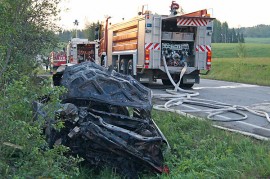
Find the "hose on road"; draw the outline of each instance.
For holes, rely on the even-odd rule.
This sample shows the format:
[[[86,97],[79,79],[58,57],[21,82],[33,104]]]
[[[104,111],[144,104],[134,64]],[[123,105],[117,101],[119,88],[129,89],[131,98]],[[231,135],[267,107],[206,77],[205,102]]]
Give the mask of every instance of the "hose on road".
[[[216,101],[198,98],[199,93],[191,90],[186,90],[179,87],[182,78],[186,71],[187,67],[186,61],[185,65],[181,71],[179,81],[175,83],[170,74],[167,66],[165,57],[163,55],[163,62],[167,75],[174,87],[173,90],[166,89],[167,94],[154,94],[153,97],[154,98],[166,100],[165,104],[161,105],[154,105],[153,108],[157,110],[174,112],[186,116],[191,116],[187,113],[192,113],[205,112],[209,113],[207,118],[213,121],[228,122],[246,120],[248,116],[242,111],[247,111],[253,114],[264,117],[270,122],[270,118],[268,113],[264,111],[257,110],[251,109],[245,106],[233,105]],[[219,115],[225,113],[235,113],[240,117],[222,119],[220,118],[215,118],[215,116]],[[198,109],[191,106],[200,106],[208,108],[206,109]],[[189,110],[185,109],[180,109],[181,105],[185,107],[190,108]]]

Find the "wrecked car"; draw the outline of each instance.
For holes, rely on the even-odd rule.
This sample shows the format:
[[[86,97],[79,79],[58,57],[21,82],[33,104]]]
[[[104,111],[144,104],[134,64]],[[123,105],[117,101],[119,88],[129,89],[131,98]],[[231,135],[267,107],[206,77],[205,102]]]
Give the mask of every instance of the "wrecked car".
[[[73,155],[78,155],[86,160],[90,165],[97,166],[107,166],[112,167],[129,178],[134,178],[138,172],[146,170],[161,173],[169,170],[164,165],[163,153],[168,146],[167,140],[151,117],[151,111],[152,107],[151,100],[151,90],[136,81],[133,77],[120,74],[113,70],[107,69],[91,62],[86,62],[76,65],[67,67],[64,72],[60,84],[68,89],[61,99],[62,103],[60,108],[56,111],[54,119],[48,119],[44,129],[50,147],[61,144],[70,148]],[[50,125],[60,120],[65,126],[60,130],[56,130]],[[42,104],[36,102],[36,109],[40,114]]]

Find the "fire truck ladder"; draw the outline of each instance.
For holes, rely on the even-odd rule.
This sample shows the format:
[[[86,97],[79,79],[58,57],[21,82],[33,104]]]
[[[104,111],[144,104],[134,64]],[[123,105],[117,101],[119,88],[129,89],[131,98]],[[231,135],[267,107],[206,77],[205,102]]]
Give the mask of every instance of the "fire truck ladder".
[[[155,17],[154,15],[153,23],[153,27],[152,40],[153,44],[159,44],[159,49],[157,48],[153,48],[152,61],[152,67],[155,68],[159,68],[160,66],[160,59],[161,59],[160,57],[161,53],[160,55],[161,37],[161,17]]]
[[[198,36],[197,44],[195,45],[203,45],[205,47],[207,45],[206,42],[206,35],[205,37],[206,32],[206,28],[204,27],[199,26],[197,30],[199,31]],[[196,66],[200,69],[202,69],[205,65],[205,52],[199,51],[198,53],[198,57],[196,58],[198,58]]]

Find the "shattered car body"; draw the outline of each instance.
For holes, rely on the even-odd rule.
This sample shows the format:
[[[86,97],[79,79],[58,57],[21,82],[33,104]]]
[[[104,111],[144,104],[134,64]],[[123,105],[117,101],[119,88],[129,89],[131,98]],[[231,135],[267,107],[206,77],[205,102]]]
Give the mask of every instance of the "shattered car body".
[[[137,171],[142,171],[146,169],[154,170],[159,173],[164,172],[163,155],[164,148],[168,146],[167,140],[154,122],[151,117],[151,111],[152,107],[151,100],[151,91],[139,83],[130,76],[126,76],[116,72],[108,70],[91,62],[87,62],[72,66],[67,67],[64,73],[60,84],[69,90],[62,98],[62,106],[56,113],[56,117],[54,122],[63,121],[65,127],[58,131],[47,125],[44,131],[51,147],[57,144],[63,144],[71,149],[72,154],[78,155],[83,158],[92,165],[99,166],[107,165],[115,168],[122,173],[131,178],[137,175]]]

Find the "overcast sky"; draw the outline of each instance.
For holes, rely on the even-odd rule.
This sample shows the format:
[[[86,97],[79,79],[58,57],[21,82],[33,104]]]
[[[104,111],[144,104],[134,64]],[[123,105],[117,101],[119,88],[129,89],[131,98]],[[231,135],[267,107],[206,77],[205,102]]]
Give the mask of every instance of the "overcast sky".
[[[169,14],[169,7],[172,1],[170,0],[100,0],[67,0],[61,5],[63,9],[68,8],[69,10],[65,12],[62,12],[61,17],[62,19],[60,23],[62,27],[66,29],[74,28],[73,22],[74,22],[76,18],[79,22],[79,29],[84,28],[85,24],[91,22],[103,21],[106,14],[107,15],[112,16],[111,23],[118,22],[123,18],[128,19],[134,17],[137,13],[140,6],[141,9],[141,5],[148,5],[148,10],[160,14]],[[263,24],[270,25],[269,1],[265,0],[248,1],[246,0],[228,0],[224,1],[218,0],[175,0],[184,10],[187,13],[203,9],[208,9],[213,12],[213,16],[222,22],[228,21],[227,22],[230,28],[235,27],[249,27],[254,26],[259,24]]]

